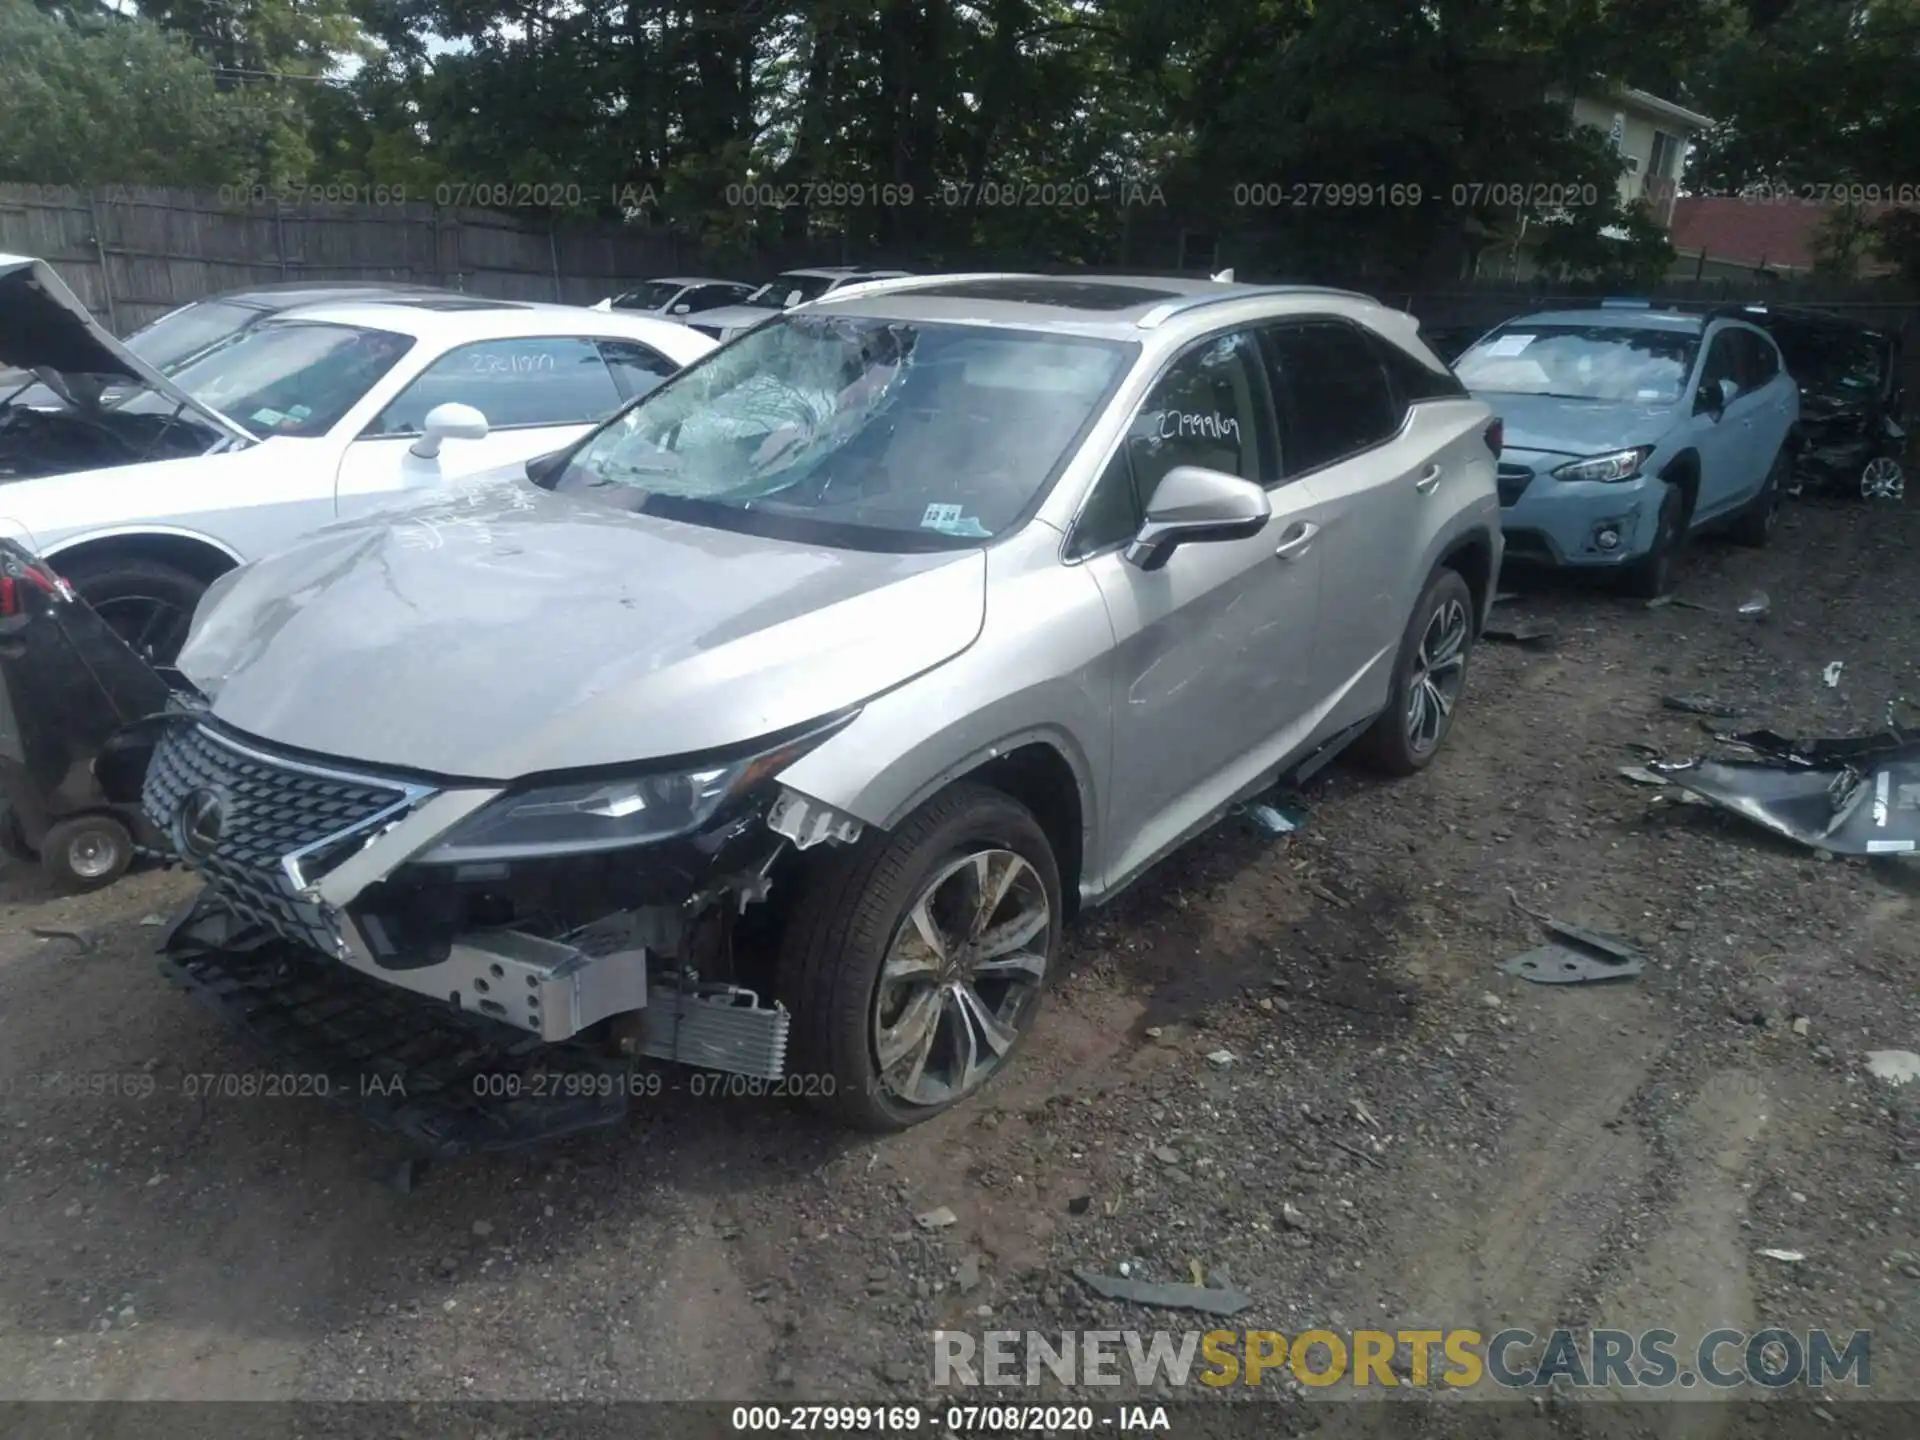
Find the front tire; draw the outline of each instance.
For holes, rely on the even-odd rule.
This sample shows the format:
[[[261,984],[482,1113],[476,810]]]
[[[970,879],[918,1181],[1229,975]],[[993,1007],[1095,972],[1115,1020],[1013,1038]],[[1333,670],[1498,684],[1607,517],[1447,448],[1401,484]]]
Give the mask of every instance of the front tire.
[[[1356,745],[1356,756],[1371,769],[1396,777],[1413,775],[1430,763],[1445,741],[1464,690],[1467,664],[1475,633],[1475,607],[1471,589],[1455,570],[1438,569],[1423,591],[1403,635],[1388,704]]]
[[[897,1131],[930,1119],[962,1101],[1007,1067],[1032,1024],[1060,941],[1062,909],[1057,861],[1043,829],[1028,809],[999,790],[963,780],[940,793],[891,832],[871,834],[844,851],[828,852],[806,882],[782,936],[776,991],[793,1017],[790,1073],[803,1077],[815,1104],[845,1124],[868,1131]]]
[[[1768,545],[1777,525],[1792,459],[1783,447],[1777,455],[1756,497],[1729,528],[1729,537],[1737,543],[1754,549]]]
[[[50,878],[67,889],[90,890],[105,887],[126,872],[133,858],[133,840],[126,827],[109,815],[83,815],[58,822],[48,830],[41,847],[40,862]]]
[[[1648,553],[1625,570],[1621,577],[1621,586],[1626,594],[1643,599],[1655,599],[1669,593],[1686,539],[1687,521],[1685,498],[1677,487],[1668,482],[1661,504],[1655,539]]]
[[[56,566],[78,593],[143,660],[154,666],[170,666],[177,657],[206,584],[187,572],[160,561],[138,558],[90,560],[83,556],[68,567]]]

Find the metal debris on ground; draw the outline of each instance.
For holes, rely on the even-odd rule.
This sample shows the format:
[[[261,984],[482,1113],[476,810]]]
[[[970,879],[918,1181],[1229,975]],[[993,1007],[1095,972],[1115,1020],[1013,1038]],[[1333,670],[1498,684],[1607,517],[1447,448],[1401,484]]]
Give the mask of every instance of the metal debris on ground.
[[[1646,609],[1655,609],[1673,607],[1711,613],[1715,607],[1680,597],[1676,595],[1668,594],[1649,599],[1645,604]]]
[[[1226,1068],[1235,1063],[1236,1057],[1229,1049],[1221,1048],[1207,1055],[1208,1062],[1217,1068]]]
[[[1547,644],[1555,638],[1556,632],[1552,626],[1536,621],[1518,620],[1510,622],[1491,623],[1484,626],[1481,633],[1484,639],[1501,642],[1526,645]]]
[[[1237,807],[1234,813],[1250,819],[1265,832],[1272,835],[1290,834],[1299,830],[1304,823],[1304,817],[1298,814],[1267,803],[1256,803]]]
[[[1635,784],[1650,786],[1667,786],[1670,782],[1667,777],[1642,766],[1619,766],[1616,773]]]
[[[1754,619],[1765,618],[1770,612],[1770,600],[1765,592],[1755,592],[1757,593],[1739,605],[1737,613],[1743,618]]]
[[[957,1223],[957,1216],[950,1207],[942,1206],[916,1216],[916,1222],[921,1228],[929,1231],[950,1227]]]
[[[1867,1053],[1865,1058],[1870,1075],[1898,1086],[1920,1079],[1920,1054],[1905,1050],[1882,1050]]]
[[[1799,1251],[1779,1248],[1763,1248],[1758,1252],[1761,1256],[1785,1263],[1802,1263],[1806,1258],[1805,1254]]]
[[[95,948],[95,936],[89,931],[47,926],[33,926],[30,931],[33,936],[43,940],[67,940],[72,942],[84,953],[89,953]]]
[[[1252,1298],[1236,1290],[1198,1285],[1154,1283],[1104,1274],[1077,1267],[1073,1272],[1077,1280],[1100,1297],[1160,1308],[1189,1310],[1225,1316],[1235,1315],[1252,1305]]]
[[[1890,717],[1887,731],[1876,735],[1822,739],[1793,739],[1769,730],[1717,735],[1721,741],[1759,758],[1723,760],[1703,759],[1667,768],[1673,783],[1715,805],[1803,845],[1834,854],[1863,855],[1908,854],[1920,849],[1920,739],[1901,729]]]
[[[1828,664],[1823,671],[1824,684],[1829,688],[1837,688],[1844,668],[1844,662],[1835,661]]]
[[[1704,696],[1663,695],[1659,700],[1663,708],[1682,713],[1721,718],[1732,718],[1744,713],[1739,707],[1731,706]]]
[[[1618,939],[1544,916],[1535,917],[1555,938],[1549,943],[1506,960],[1496,967],[1505,973],[1537,984],[1590,984],[1630,979],[1644,972],[1644,956]]]

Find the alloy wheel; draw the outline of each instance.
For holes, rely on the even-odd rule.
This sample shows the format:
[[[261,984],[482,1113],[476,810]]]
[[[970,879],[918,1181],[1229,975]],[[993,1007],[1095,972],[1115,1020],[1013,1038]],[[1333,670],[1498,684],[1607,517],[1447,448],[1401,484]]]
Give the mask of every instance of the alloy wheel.
[[[923,887],[901,921],[881,967],[873,1005],[871,1038],[881,1086],[911,1105],[940,1106],[979,1087],[1006,1060],[1030,1018],[1047,970],[1052,917],[1045,884],[1030,862],[1009,849],[981,849],[946,864]]]
[[[1445,733],[1463,686],[1469,623],[1466,606],[1451,597],[1435,610],[1422,634],[1409,687],[1406,721],[1409,746],[1417,755],[1425,755],[1437,747]]]
[[[177,656],[190,628],[191,614],[169,600],[155,596],[127,595],[99,601],[93,606],[105,622],[134,652],[151,665],[169,665]]]
[[[1881,456],[1869,461],[1862,472],[1861,493],[1864,499],[1901,500],[1904,496],[1904,471],[1899,461],[1891,457]]]

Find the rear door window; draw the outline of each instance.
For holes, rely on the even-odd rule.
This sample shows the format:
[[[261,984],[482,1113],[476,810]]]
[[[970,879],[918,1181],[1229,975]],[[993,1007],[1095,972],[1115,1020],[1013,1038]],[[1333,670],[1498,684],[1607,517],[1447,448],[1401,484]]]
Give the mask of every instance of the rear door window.
[[[1290,476],[1321,468],[1385,442],[1400,430],[1405,408],[1397,403],[1385,368],[1370,337],[1358,327],[1338,319],[1282,324],[1264,331],[1263,345],[1276,398],[1282,399],[1286,474]]]

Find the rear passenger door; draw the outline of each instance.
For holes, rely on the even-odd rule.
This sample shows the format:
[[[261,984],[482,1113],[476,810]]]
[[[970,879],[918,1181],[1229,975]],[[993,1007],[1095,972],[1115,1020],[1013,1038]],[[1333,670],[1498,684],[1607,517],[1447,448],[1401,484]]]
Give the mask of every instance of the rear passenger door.
[[[1764,481],[1798,416],[1798,388],[1785,373],[1775,342],[1759,328],[1742,328],[1739,333],[1744,343],[1748,386],[1754,399],[1748,415],[1751,424],[1754,452],[1752,478],[1755,492]]]
[[[1450,374],[1424,374],[1421,364],[1353,321],[1333,316],[1275,323],[1262,336],[1273,389],[1281,404],[1283,451],[1288,474],[1311,491],[1323,511],[1320,614],[1310,675],[1311,703],[1333,705],[1336,720],[1357,720],[1384,705],[1400,637],[1424,577],[1424,556],[1438,518],[1459,506],[1445,456],[1435,454],[1430,433],[1415,434],[1410,415],[1414,403],[1460,387]]]

